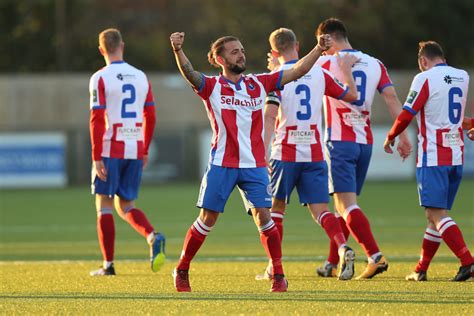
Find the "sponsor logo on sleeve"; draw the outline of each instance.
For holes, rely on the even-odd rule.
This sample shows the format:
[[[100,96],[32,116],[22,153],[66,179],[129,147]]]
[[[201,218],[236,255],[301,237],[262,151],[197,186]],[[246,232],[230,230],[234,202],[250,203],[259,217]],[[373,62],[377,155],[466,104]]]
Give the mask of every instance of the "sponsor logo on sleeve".
[[[94,89],[92,94],[93,96],[93,102],[97,102],[97,91],[98,90]]]
[[[418,93],[417,91],[411,90],[408,95],[406,103],[411,104],[414,100],[416,97]]]

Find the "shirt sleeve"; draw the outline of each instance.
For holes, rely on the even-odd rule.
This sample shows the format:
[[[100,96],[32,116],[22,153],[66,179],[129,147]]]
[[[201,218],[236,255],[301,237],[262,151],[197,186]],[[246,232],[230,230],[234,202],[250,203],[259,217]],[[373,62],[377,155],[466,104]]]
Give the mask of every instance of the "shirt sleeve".
[[[99,108],[105,109],[106,105],[105,90],[105,86],[103,78],[99,75],[93,75],[90,80],[89,86],[90,100],[90,109],[92,110],[97,109],[101,109]]]
[[[423,76],[419,74],[414,79],[411,85],[410,90],[404,105],[403,109],[408,111],[415,116],[421,108],[425,105],[429,97],[430,92],[429,91],[429,83],[428,79]]]
[[[102,159],[103,139],[106,129],[106,109],[105,86],[103,78],[97,75],[92,76],[89,84],[90,102],[90,110],[91,108],[89,125],[90,131],[90,135],[92,150],[92,158],[94,162]]]
[[[262,83],[267,94],[271,92],[271,91],[280,90],[281,88],[281,82],[283,73],[283,69],[275,72],[263,74],[256,75],[257,79]]]
[[[278,106],[280,106],[281,102],[281,94],[280,90],[276,90],[278,91],[273,91],[271,92],[267,95],[265,103],[268,104],[272,104]]]
[[[378,61],[379,65],[381,69],[381,75],[377,88],[380,94],[386,87],[393,86],[393,84],[389,76],[386,68],[383,64],[382,62]]]
[[[148,90],[144,106],[153,106],[155,105],[154,96],[152,89],[151,83],[152,82],[148,81]]]
[[[200,87],[193,87],[194,90],[198,96],[205,100],[209,98],[211,95],[215,85],[217,81],[216,77],[212,77],[206,76],[205,75],[201,73],[202,83]]]
[[[324,95],[329,96],[337,99],[341,99],[346,95],[349,90],[349,88],[345,86],[332,74],[328,71],[324,69],[322,69],[324,77],[325,83],[325,90]]]

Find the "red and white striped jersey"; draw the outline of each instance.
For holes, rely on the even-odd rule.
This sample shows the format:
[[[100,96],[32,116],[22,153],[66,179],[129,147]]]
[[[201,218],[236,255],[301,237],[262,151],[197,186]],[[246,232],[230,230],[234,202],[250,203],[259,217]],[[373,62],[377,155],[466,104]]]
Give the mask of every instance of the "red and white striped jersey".
[[[263,112],[266,95],[270,92],[280,88],[282,72],[254,75],[243,75],[238,82],[234,83],[221,76],[203,76],[203,84],[195,91],[204,101],[213,133],[210,156],[210,163],[219,166],[235,168],[250,168],[266,166],[263,136]]]
[[[418,140],[417,167],[428,166],[445,166],[462,165],[464,147],[462,125],[468,90],[469,77],[466,71],[451,67],[443,63],[437,65],[426,71],[420,73],[414,78],[406,101],[403,108],[416,116],[419,131]]]
[[[316,64],[308,73],[299,79],[286,84],[282,90],[273,92],[267,97],[267,103],[275,104],[279,106],[278,114],[275,126],[275,138],[272,145],[271,158],[278,160],[292,162],[316,162],[324,160],[320,130],[322,118],[322,104],[323,96],[326,95],[338,99],[342,98],[347,92],[348,88],[343,85],[330,73]],[[285,70],[291,68],[296,61],[291,61],[281,66],[279,70]]]
[[[387,73],[385,66],[378,60],[368,55],[357,50],[341,50],[339,54],[350,53],[361,59],[353,67],[352,73],[355,81],[358,94],[358,99],[351,103],[329,97],[324,97],[325,109],[326,130],[325,141],[345,141],[354,142],[362,144],[373,144],[373,138],[370,119],[371,112],[371,108],[376,89],[381,93],[384,88],[393,85]],[[337,79],[343,80],[343,74],[337,62],[336,56],[333,55],[329,56],[322,56],[318,59],[317,64],[333,73]]]
[[[147,150],[145,144],[152,135],[145,135],[144,120],[144,107],[154,106],[153,95],[150,84],[144,72],[124,62],[113,62],[92,75],[89,86],[90,94],[90,111],[105,110],[105,132],[100,140],[92,137],[93,159],[97,161],[101,157],[128,159],[142,159]],[[91,130],[102,127],[93,127],[91,122]]]

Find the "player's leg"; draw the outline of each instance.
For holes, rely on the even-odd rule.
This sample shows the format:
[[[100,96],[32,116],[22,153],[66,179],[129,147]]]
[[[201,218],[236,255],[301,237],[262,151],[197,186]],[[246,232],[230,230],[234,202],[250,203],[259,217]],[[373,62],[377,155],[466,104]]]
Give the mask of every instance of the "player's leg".
[[[295,169],[297,163],[290,163],[272,159],[270,162],[271,166],[270,182],[273,199],[272,197],[271,217],[275,224],[279,233],[281,243],[283,239],[283,222],[287,203],[289,203],[292,190],[293,190],[297,176],[297,173]],[[262,274],[256,275],[256,280],[271,280],[272,276],[272,270],[271,259],[265,270]]]
[[[246,210],[252,214],[255,223],[260,233],[260,240],[271,263],[273,271],[272,284],[271,292],[283,292],[287,290],[287,282],[284,276],[282,261],[281,241],[279,232],[271,216],[269,209],[272,203],[271,193],[271,189],[268,178],[268,174],[266,168],[248,168],[246,169],[238,169],[239,173],[238,186],[244,202]]]
[[[150,247],[150,259],[152,271],[157,272],[164,265],[165,259],[165,238],[163,234],[156,232],[154,228],[143,211],[135,206],[134,201],[138,198],[138,194],[140,186],[143,164],[143,160],[125,159],[120,162],[120,180],[115,201],[115,207],[120,216],[126,221],[141,235],[146,239]]]
[[[92,170],[92,193],[95,194],[95,203],[97,214],[97,230],[99,243],[103,259],[103,265],[97,270],[89,272],[91,276],[111,275],[115,275],[115,271],[113,263],[114,257],[115,231],[115,227],[113,215],[114,204],[113,197],[118,186],[118,159],[112,159],[104,158],[103,161],[107,171],[107,180],[105,181],[100,180]]]
[[[223,212],[227,200],[235,186],[238,174],[235,168],[224,168],[219,166],[209,165],[203,178],[201,183],[201,187],[197,204],[197,207],[201,208],[200,214],[188,230],[186,234],[180,258],[178,264],[173,272],[174,284],[178,292],[187,292],[191,291],[188,271],[192,260],[204,242],[217,220],[219,214]]]
[[[343,217],[350,232],[356,241],[360,244],[367,256],[368,260],[368,264],[365,270],[357,279],[367,279],[385,271],[388,269],[388,263],[385,257],[381,253],[373,235],[369,221],[357,203],[357,196],[361,193],[368,169],[372,152],[372,145],[368,145],[345,142],[337,142],[333,145],[336,148],[335,159],[342,168],[334,188],[334,198],[336,207],[338,211]],[[342,175],[345,179],[340,179]]]
[[[427,281],[427,273],[429,266],[441,243],[442,238],[437,229],[435,224],[428,221],[428,225],[425,231],[421,249],[420,258],[415,268],[414,272],[406,276],[406,280],[411,281]]]
[[[451,208],[461,180],[462,174],[462,166],[443,166],[441,167],[422,167],[417,169],[417,180],[423,183],[429,183],[432,185],[419,187],[420,200],[421,204],[425,207],[427,216],[429,222],[435,225],[443,240],[460,261],[461,266],[457,274],[452,280],[455,281],[464,281],[474,276],[474,260],[464,240],[462,233],[457,225],[452,218],[448,216],[447,210]]]
[[[338,246],[336,242],[331,239],[329,246],[329,253],[326,261],[323,266],[317,268],[317,275],[324,277],[332,277],[337,275],[336,273],[337,267],[339,260]],[[345,238],[348,240],[350,233],[345,221],[343,217],[335,209],[334,214],[338,221]]]

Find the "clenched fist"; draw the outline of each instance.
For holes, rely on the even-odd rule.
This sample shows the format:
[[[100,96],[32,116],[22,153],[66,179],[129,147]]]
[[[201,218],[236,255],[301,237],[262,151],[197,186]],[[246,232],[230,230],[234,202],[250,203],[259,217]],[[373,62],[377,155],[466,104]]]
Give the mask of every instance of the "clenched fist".
[[[332,39],[330,35],[328,34],[322,34],[317,38],[318,40],[318,46],[324,51],[328,50],[332,45]]]
[[[184,40],[185,33],[183,32],[175,32],[170,35],[170,39],[171,45],[174,51],[176,52],[182,49],[182,47]]]

